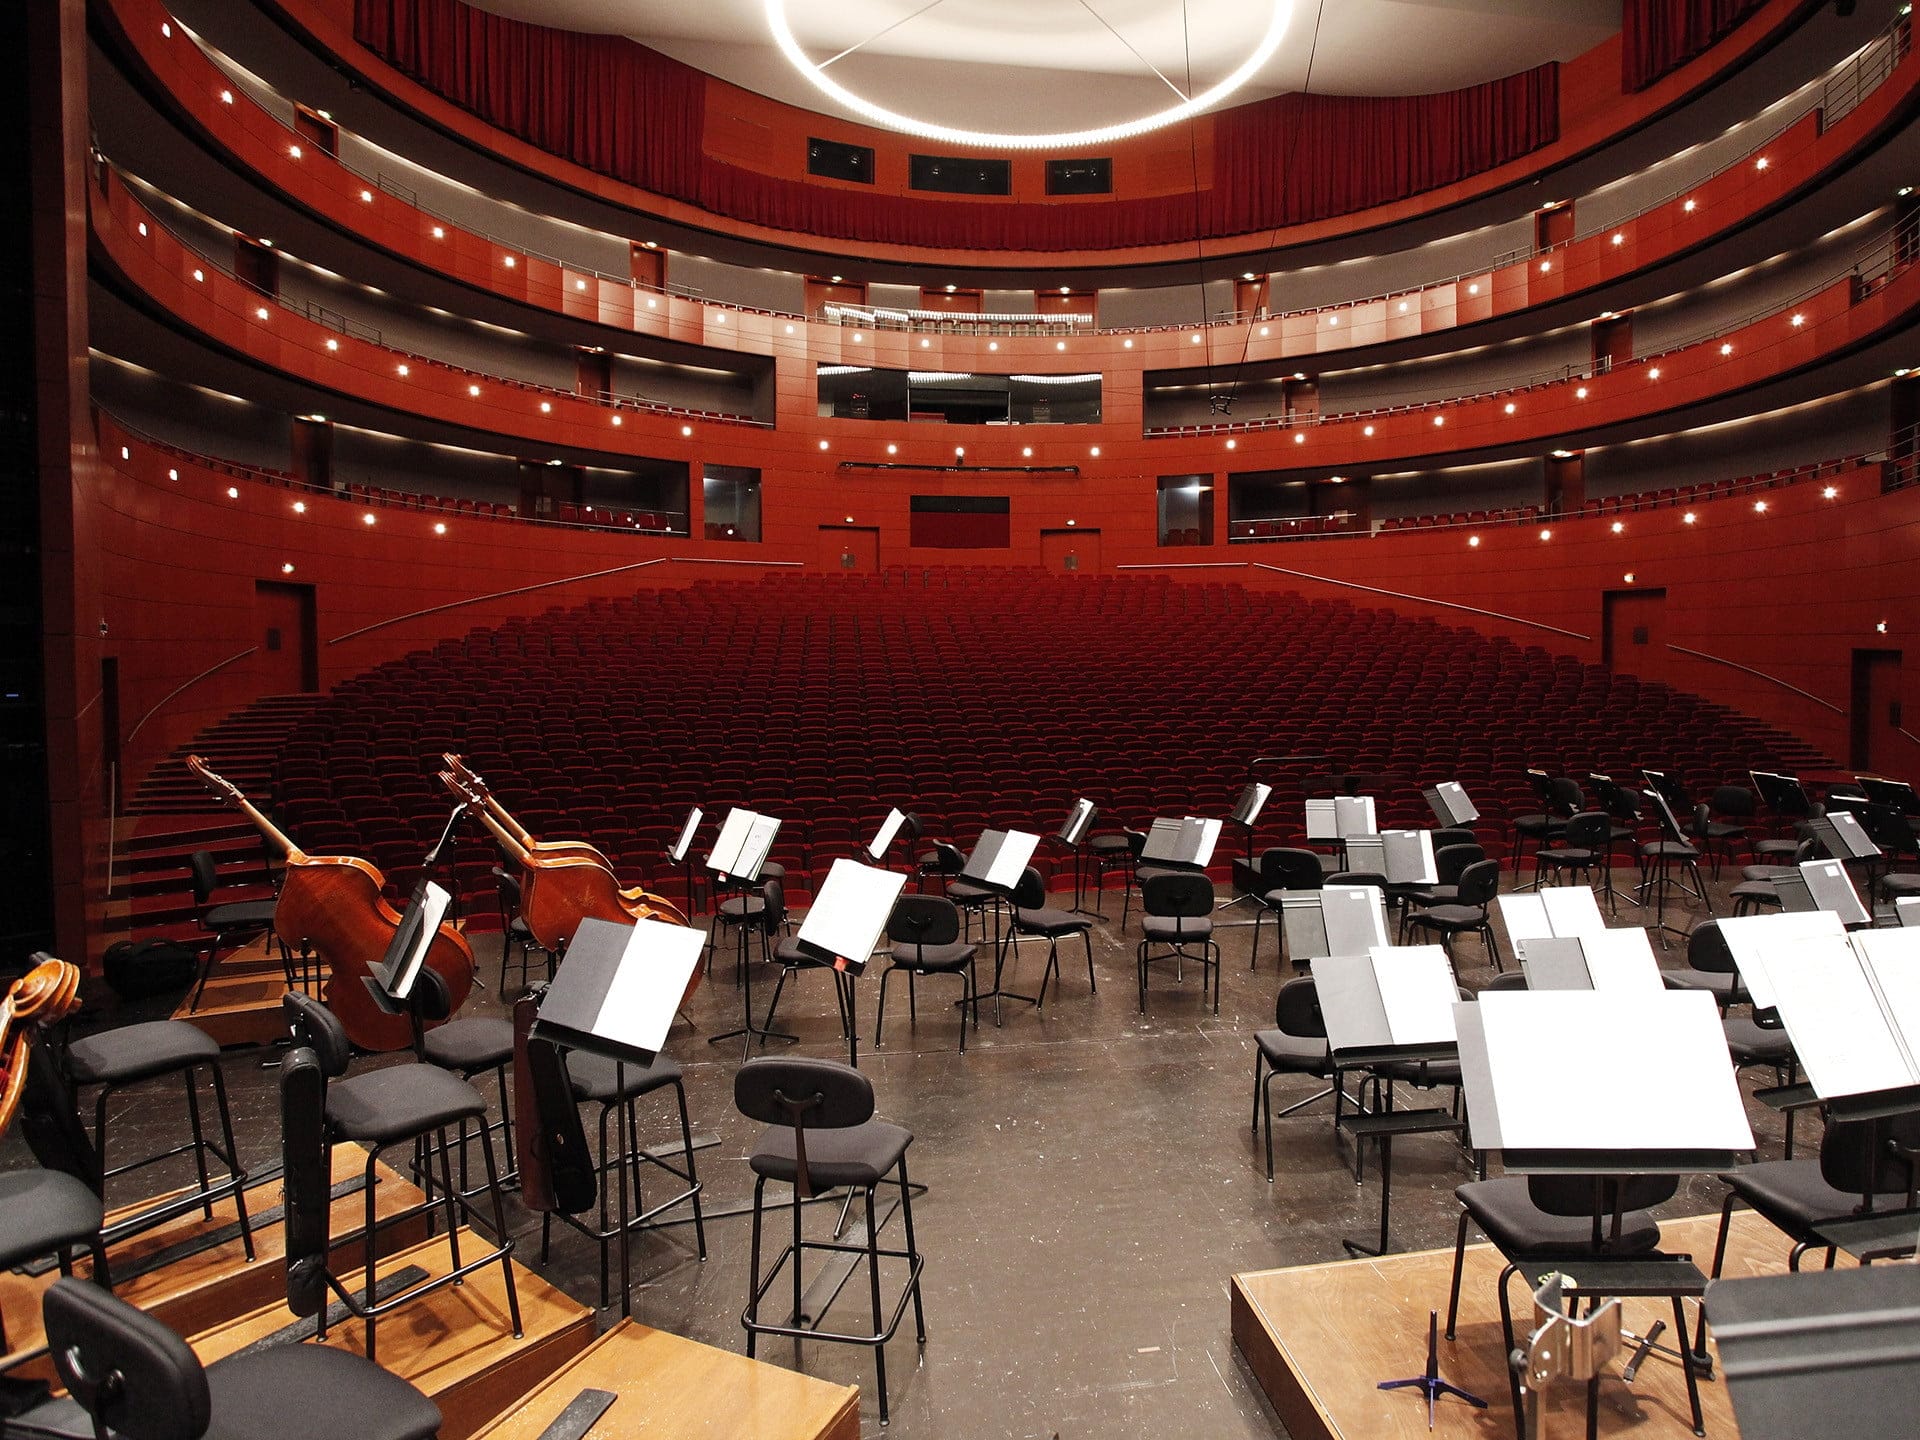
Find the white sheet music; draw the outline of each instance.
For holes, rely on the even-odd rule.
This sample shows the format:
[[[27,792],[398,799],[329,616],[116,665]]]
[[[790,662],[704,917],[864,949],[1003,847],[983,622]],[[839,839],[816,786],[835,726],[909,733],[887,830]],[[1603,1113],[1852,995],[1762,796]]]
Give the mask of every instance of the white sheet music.
[[[1239,823],[1250,826],[1256,822],[1272,792],[1272,786],[1259,782],[1251,782],[1241,796],[1241,803],[1237,805],[1233,818]]]
[[[1920,928],[1920,897],[1902,897],[1895,900],[1895,912],[1901,926]]]
[[[1083,797],[1076,799],[1060,832],[1060,837],[1065,844],[1078,845],[1082,840],[1095,812],[1094,802]]]
[[[850,859],[836,859],[798,932],[797,939],[837,956],[863,963],[872,952],[906,881],[905,873],[866,866]]]
[[[1187,822],[1189,827],[1198,825],[1200,836],[1198,848],[1191,863],[1204,868],[1210,861],[1223,825],[1221,820],[1213,818],[1188,817]]]
[[[1040,836],[1025,832],[1009,830],[985,877],[985,883],[1011,890],[1019,881],[1038,845]]]
[[[1797,867],[1817,908],[1834,912],[1844,925],[1864,925],[1870,922],[1871,915],[1862,902],[1844,863],[1834,859],[1804,861]]]
[[[727,813],[706,862],[708,868],[731,874],[739,855],[741,847],[757,816],[743,807],[734,807]]]
[[[1804,947],[1767,965],[1773,998],[1808,1079],[1822,1098],[1868,1093],[1920,1083],[1882,1008],[1860,958],[1844,940],[1829,939],[1825,943]]]
[[[755,815],[742,842],[738,859],[732,873],[745,877],[756,876],[770,850],[781,823],[777,818]]]
[[[1861,930],[1850,937],[1880,995],[1882,1007],[1904,1049],[1908,1065],[1920,1076],[1920,930]]]
[[[644,919],[637,921],[605,997],[592,1032],[611,1041],[647,1051],[661,1050],[684,991],[705,949],[706,933],[697,929]]]
[[[1775,1003],[1768,969],[1776,956],[1787,962],[1801,950],[1815,948],[1832,941],[1845,942],[1845,932],[1836,914],[1822,911],[1725,918],[1717,923],[1755,1006],[1770,1009]]]
[[[680,863],[684,861],[703,818],[703,810],[696,805],[690,811],[679,834],[669,852],[670,859],[676,863]]]
[[[1579,937],[1593,988],[1598,991],[1646,995],[1661,993],[1666,988],[1645,929],[1631,928],[1605,929]]]
[[[1362,955],[1389,944],[1385,923],[1382,891],[1376,886],[1328,886],[1318,892],[1327,940],[1328,953],[1334,955]]]
[[[1355,796],[1351,797],[1337,797],[1334,802],[1334,810],[1339,838],[1355,835],[1373,835],[1377,833],[1375,802],[1373,796]]]
[[[1586,886],[1545,887],[1539,892],[1553,935],[1562,938],[1580,938],[1606,930],[1605,922],[1599,910],[1592,890]]]
[[[877,861],[883,856],[892,843],[905,819],[904,813],[896,807],[891,808],[887,816],[882,822],[874,839],[866,848],[870,857]]]
[[[1706,992],[1663,992],[1656,996],[1588,991],[1484,992],[1477,1002],[1497,1116],[1497,1147],[1510,1150],[1748,1150],[1754,1143],[1729,1055],[1715,998]],[[1604,1054],[1617,1073],[1659,1077],[1662,1104],[1625,1104],[1615,1087],[1583,1083],[1569,1067],[1570,1046],[1587,1055]],[[1470,1113],[1482,1108],[1469,1093]],[[1476,1146],[1486,1138],[1476,1127]]]
[[[1418,1045],[1453,1042],[1456,1037],[1452,1007],[1460,1000],[1457,980],[1443,948],[1439,944],[1407,947],[1378,946],[1369,951],[1393,1043],[1400,1045]]]
[[[1554,931],[1544,902],[1539,894],[1503,894],[1496,897],[1496,904],[1512,941],[1554,938]]]
[[[1432,843],[1432,832],[1424,830],[1388,830],[1381,833],[1385,862],[1386,879],[1392,884],[1425,885],[1437,884],[1438,878]]]
[[[1331,840],[1340,838],[1333,799],[1327,798],[1310,798],[1305,801],[1306,838],[1310,840]]]

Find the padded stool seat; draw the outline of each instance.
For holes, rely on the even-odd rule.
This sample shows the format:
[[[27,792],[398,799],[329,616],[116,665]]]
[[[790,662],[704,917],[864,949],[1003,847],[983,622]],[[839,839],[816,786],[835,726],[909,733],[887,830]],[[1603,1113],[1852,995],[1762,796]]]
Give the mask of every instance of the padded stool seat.
[[[876,1119],[851,1128],[808,1130],[805,1150],[809,1173],[816,1190],[844,1186],[870,1187],[879,1183],[896,1167],[912,1142],[913,1134],[900,1126]],[[756,1176],[792,1183],[798,1173],[793,1130],[776,1126],[763,1135],[748,1160]]]
[[[135,1024],[92,1034],[72,1043],[67,1050],[68,1071],[76,1083],[120,1085],[184,1069],[192,1065],[216,1063],[220,1057],[220,1047],[205,1031],[186,1021],[164,1020]]]
[[[334,1440],[345,1434],[360,1440],[431,1440],[443,1421],[438,1407],[412,1385],[356,1355],[320,1345],[302,1343],[231,1356],[208,1367],[206,1374],[211,1414],[204,1440],[256,1440],[268,1428],[277,1440]]]
[[[484,1119],[487,1102],[471,1084],[446,1070],[427,1064],[400,1064],[331,1082],[326,1091],[326,1116],[339,1138],[383,1145],[467,1120]]]
[[[1511,1260],[1584,1255],[1592,1252],[1592,1218],[1585,1216],[1556,1216],[1540,1210],[1530,1199],[1528,1181],[1523,1175],[1470,1183],[1457,1188],[1455,1194],[1477,1226]],[[1653,1252],[1659,1245],[1659,1227],[1647,1211],[1630,1211],[1621,1217],[1620,1240],[1608,1244],[1607,1253],[1615,1257]]]
[[[1296,1035],[1280,1029],[1265,1029],[1255,1032],[1254,1038],[1259,1051],[1274,1068],[1291,1072],[1324,1075],[1331,1074],[1332,1064],[1327,1042],[1324,1037],[1312,1037]]]
[[[513,1025],[508,1019],[492,1016],[469,1016],[456,1019],[425,1032],[422,1055],[428,1063],[459,1072],[475,1072],[506,1063],[512,1056],[514,1041]]]
[[[1213,929],[1212,921],[1205,917],[1170,917],[1145,913],[1142,920],[1142,932],[1146,940],[1171,943],[1179,940],[1202,941],[1211,936]]]
[[[579,1051],[568,1051],[567,1072],[575,1100],[605,1104],[617,1099],[638,1097],[683,1080],[681,1065],[661,1053],[649,1067],[630,1062],[618,1065],[611,1058]]]
[[[977,943],[958,941],[948,944],[936,944],[923,947],[906,943],[897,943],[890,947],[889,956],[894,963],[924,972],[955,972],[966,968],[975,958],[978,948]]]
[[[0,1271],[70,1246],[93,1243],[101,1229],[104,1217],[102,1202],[89,1186],[65,1172],[35,1168],[0,1174]]]
[[[1791,1041],[1785,1029],[1763,1027],[1750,1018],[1736,1017],[1723,1021],[1730,1054],[1736,1066],[1757,1065],[1784,1066],[1794,1059],[1794,1053]]]
[[[954,879],[949,881],[946,890],[947,897],[957,904],[983,904],[999,898],[999,892],[963,879]]]
[[[1076,934],[1091,929],[1093,922],[1092,917],[1052,907],[1024,908],[1016,909],[1016,918],[1022,930],[1049,938],[1056,938]]]

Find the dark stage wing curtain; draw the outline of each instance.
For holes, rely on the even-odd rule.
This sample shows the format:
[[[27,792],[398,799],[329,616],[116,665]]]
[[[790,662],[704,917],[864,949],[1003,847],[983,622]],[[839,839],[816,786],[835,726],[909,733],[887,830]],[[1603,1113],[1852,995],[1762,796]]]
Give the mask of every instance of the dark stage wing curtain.
[[[1622,11],[1622,79],[1625,92],[1636,93],[1710,48],[1757,10],[1766,0],[1624,0]]]
[[[496,17],[454,0],[355,0],[355,34],[360,43],[440,96],[541,149],[642,188],[750,224],[827,238],[939,248],[1057,251],[1171,244],[1202,237],[1234,236],[1346,214],[1451,184],[1519,157],[1558,138],[1558,66],[1552,64],[1468,89],[1406,98],[1287,96],[1228,109],[1214,116],[1213,162],[1196,195],[1045,205],[865,193],[766,175],[707,158],[702,146],[705,75],[626,39],[557,30]]]

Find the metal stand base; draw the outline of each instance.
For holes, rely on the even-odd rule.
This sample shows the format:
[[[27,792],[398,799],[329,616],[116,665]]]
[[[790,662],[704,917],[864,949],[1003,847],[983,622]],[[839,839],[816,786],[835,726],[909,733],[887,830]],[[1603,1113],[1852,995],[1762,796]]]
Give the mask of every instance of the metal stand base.
[[[1426,1399],[1429,1415],[1429,1430],[1435,1428],[1435,1405],[1439,1398],[1451,1395],[1478,1409],[1488,1409],[1487,1401],[1443,1379],[1438,1373],[1437,1352],[1437,1311],[1430,1311],[1426,1369],[1424,1373],[1415,1377],[1379,1382],[1377,1388],[1381,1390],[1418,1388]]]

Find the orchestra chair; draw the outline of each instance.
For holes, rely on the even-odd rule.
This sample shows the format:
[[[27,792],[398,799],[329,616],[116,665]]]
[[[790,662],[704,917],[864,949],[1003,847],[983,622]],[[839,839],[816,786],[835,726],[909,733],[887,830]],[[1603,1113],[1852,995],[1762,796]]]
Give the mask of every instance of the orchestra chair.
[[[514,949],[519,948],[519,959],[517,963],[522,989],[529,988],[530,961],[532,952],[538,949],[544,955],[548,979],[552,980],[556,966],[555,957],[538,944],[521,911],[522,888],[519,880],[504,868],[496,865],[490,871],[495,883],[501,933],[503,937],[499,994],[503,1000],[509,995],[507,976]]]
[[[1706,1281],[1687,1255],[1659,1251],[1659,1225],[1649,1210],[1676,1195],[1680,1178],[1672,1175],[1610,1176],[1539,1174],[1472,1181],[1455,1189],[1462,1206],[1457,1232],[1445,1336],[1454,1340],[1468,1226],[1478,1227],[1506,1261],[1496,1281],[1506,1354],[1514,1352],[1515,1335],[1508,1281],[1519,1272],[1531,1277],[1563,1268],[1582,1277],[1583,1289],[1595,1294],[1658,1295],[1672,1301],[1673,1334],[1679,1342],[1695,1434],[1705,1434],[1695,1367],[1702,1362],[1684,1342],[1688,1332],[1682,1301],[1703,1295]],[[1526,1440],[1525,1415],[1518,1368],[1508,1371],[1518,1440]],[[1614,1262],[1632,1263],[1630,1283],[1617,1291],[1606,1288],[1607,1267]],[[1594,1433],[1598,1390],[1590,1385],[1588,1397],[1589,1435]],[[1663,1282],[1655,1265],[1670,1268]]]
[[[1269,914],[1276,916],[1277,930],[1283,892],[1291,890],[1315,890],[1323,887],[1325,873],[1321,867],[1318,853],[1308,849],[1292,847],[1273,847],[1261,852],[1256,883],[1261,888],[1249,892],[1257,904],[1250,958],[1250,969],[1256,969],[1260,939],[1264,921]],[[1283,930],[1279,941],[1284,956],[1285,943]]]
[[[1706,990],[1713,994],[1723,1016],[1731,1005],[1749,1003],[1750,999],[1728,946],[1715,920],[1702,920],[1688,935],[1686,967],[1662,970],[1662,978],[1666,988],[1681,990]]]
[[[100,1198],[85,1182],[60,1170],[35,1167],[0,1174],[0,1271],[8,1271],[44,1256],[54,1255],[63,1276],[73,1275],[73,1254],[83,1247],[91,1254],[93,1283],[110,1290],[110,1274],[102,1233],[105,1212]],[[0,1312],[0,1355],[10,1354],[4,1314]]]
[[[1499,885],[1500,862],[1491,858],[1469,863],[1459,874],[1456,901],[1411,911],[1404,917],[1401,928],[1403,936],[1412,937],[1415,932],[1437,936],[1452,962],[1454,938],[1466,932],[1480,937],[1497,972],[1505,969],[1493,930],[1490,907]]]
[[[1195,871],[1161,871],[1144,875],[1141,885],[1143,910],[1142,938],[1136,949],[1140,1013],[1146,1013],[1148,969],[1155,961],[1197,959],[1203,968],[1203,1002],[1209,974],[1213,985],[1213,1011],[1218,1015],[1220,1002],[1220,948],[1212,938],[1213,884],[1204,873]],[[1198,954],[1186,948],[1197,944]]]
[[[280,1080],[283,1167],[287,1192],[289,1296],[296,1314],[317,1316],[319,1336],[326,1332],[328,1289],[366,1326],[366,1358],[376,1358],[376,1321],[395,1309],[498,1261],[502,1269],[514,1337],[523,1335],[499,1177],[483,1097],[468,1081],[430,1064],[400,1064],[346,1076],[352,1049],[338,1019],[320,1002],[296,991],[283,996],[283,1009],[296,1047],[284,1058]],[[450,1263],[449,1273],[380,1298],[377,1286],[378,1232],[418,1216],[430,1216],[437,1205],[445,1216]],[[362,1240],[364,1290],[349,1293],[327,1267],[332,1247],[329,1230],[332,1146],[355,1143],[365,1148],[365,1211],[361,1229],[345,1237]],[[463,1263],[460,1250],[461,1223],[477,1218],[477,1206],[453,1184],[447,1131],[454,1126],[463,1134],[469,1121],[477,1125],[496,1246]],[[411,1142],[423,1164],[426,1194],[420,1204],[386,1217],[376,1216],[377,1167],[386,1149]],[[303,1277],[299,1303],[294,1303],[297,1230],[314,1249],[299,1256]],[[440,1166],[440,1198],[434,1198],[430,1167],[437,1155]],[[299,1227],[292,1216],[299,1205],[312,1208]],[[304,1234],[309,1222],[318,1235]]]
[[[131,1234],[198,1207],[211,1222],[214,1201],[232,1197],[247,1259],[253,1259],[255,1251],[245,1192],[247,1173],[239,1164],[219,1046],[205,1031],[186,1021],[160,1019],[97,1032],[56,1046],[59,1077],[77,1115],[77,1099],[86,1087],[95,1087],[91,1162],[103,1201],[108,1180],[185,1153],[193,1157],[199,1184],[180,1197],[151,1206],[115,1226],[113,1239]],[[116,1165],[109,1165],[108,1111],[111,1098],[123,1089],[167,1077],[179,1077],[184,1088],[189,1137],[181,1144]],[[197,1072],[204,1068],[210,1078],[220,1136],[218,1143],[207,1137],[203,1124]],[[226,1168],[226,1178],[214,1180],[208,1167],[209,1154]]]
[[[873,1084],[862,1072],[833,1060],[792,1056],[749,1059],[735,1075],[735,1103],[741,1114],[766,1126],[748,1160],[755,1177],[748,1304],[742,1316],[750,1358],[762,1334],[872,1346],[875,1354],[880,1424],[889,1420],[885,1346],[895,1335],[911,1298],[919,1345],[927,1339],[920,1286],[924,1260],[915,1243],[906,1153],[914,1137],[906,1128],[876,1119]],[[823,1324],[826,1313],[806,1316],[803,1256],[810,1250],[867,1258],[871,1329],[834,1332],[797,1323],[806,1317]],[[865,1192],[865,1241],[803,1238],[804,1201],[833,1188]],[[769,1179],[792,1185],[792,1237],[764,1275],[760,1269],[766,1186]],[[887,1181],[898,1183],[905,1249],[883,1248],[878,1242],[877,1188]],[[790,1265],[792,1325],[761,1320],[762,1301]],[[907,1276],[889,1317],[882,1304],[881,1257],[906,1262]]]
[[[212,969],[222,949],[236,948],[254,935],[264,933],[269,945],[278,947],[290,989],[298,985],[289,949],[272,927],[278,899],[255,900],[213,904],[213,898],[220,885],[212,854],[204,849],[193,851],[189,857],[190,881],[200,929],[208,936],[196,986],[188,1008],[190,1013],[197,1010]]]
[[[976,1029],[978,1025],[977,976],[975,970],[978,942],[963,938],[958,903],[944,896],[902,895],[897,899],[887,921],[886,935],[890,943],[886,968],[881,973],[876,1018],[875,1047],[883,1043],[885,1004],[888,981],[896,970],[907,975],[911,1022],[918,1019],[914,984],[919,976],[956,975],[962,983],[959,1050],[965,1052],[969,1014]]]
[[[1612,818],[1604,811],[1584,811],[1567,819],[1556,844],[1543,845],[1535,850],[1535,889],[1549,883],[1548,871],[1552,872],[1551,883],[1559,884],[1565,877],[1582,878],[1590,887],[1611,861]]]
[[[1274,1181],[1272,1083],[1282,1075],[1306,1075],[1329,1081],[1328,1086],[1283,1108],[1279,1113],[1283,1119],[1324,1098],[1334,1098],[1336,1126],[1343,1101],[1339,1074],[1333,1063],[1314,978],[1305,975],[1283,983],[1276,998],[1273,1028],[1255,1031],[1254,1112],[1249,1129],[1264,1125],[1267,1182]]]
[[[848,1042],[848,1063],[857,1065],[857,1023],[855,1011],[854,974],[839,968],[831,961],[801,947],[795,938],[783,936],[774,942],[773,958],[782,968],[763,1026],[766,1031],[773,1031],[779,1001],[789,979],[805,969],[827,969],[833,977],[843,1036]],[[783,887],[779,881],[769,881],[762,889],[766,903],[766,924],[769,935],[775,935],[788,920]]]
[[[1433,885],[1412,887],[1404,891],[1404,904],[1399,931],[1400,943],[1405,943],[1406,917],[1412,910],[1459,903],[1459,881],[1467,866],[1488,858],[1483,847],[1476,843],[1454,843],[1437,849],[1434,854],[1436,881]]]
[[[221,1440],[432,1440],[443,1421],[438,1407],[412,1385],[360,1356],[321,1345],[296,1344],[244,1351],[204,1367],[183,1339],[157,1320],[100,1288],[62,1277],[45,1293],[43,1314],[49,1352],[67,1396],[41,1404],[18,1422],[27,1433],[85,1434],[89,1424],[98,1440],[196,1440],[205,1435]]]
[[[1111,870],[1130,872],[1134,862],[1128,831],[1124,830],[1120,832],[1105,832],[1091,836],[1087,843],[1087,853],[1096,895],[1096,906],[1105,889],[1104,876]],[[1096,908],[1096,914],[1105,915]]]
[[[513,1058],[514,1032],[511,1020],[501,1016],[465,1015],[445,1020],[452,1008],[444,977],[430,967],[422,966],[415,982],[416,1009],[424,1018],[446,1022],[416,1029],[415,1057],[470,1082],[491,1070],[495,1076],[502,1116],[498,1122],[482,1121],[488,1130],[500,1132],[507,1165],[500,1182],[508,1185],[517,1179],[517,1162],[512,1130],[512,1103],[506,1074]],[[480,1192],[468,1184],[468,1132],[463,1121],[460,1132],[460,1184],[462,1193],[470,1196]]]
[[[1046,939],[1049,943],[1049,958],[1037,999],[1037,1005],[1044,1005],[1048,982],[1059,978],[1058,947],[1060,939],[1078,936],[1083,942],[1091,992],[1097,991],[1090,937],[1093,920],[1091,916],[1047,906],[1045,885],[1037,868],[1029,866],[1024,869],[1013,893],[1010,921],[1002,949],[1014,949],[1021,938]]]
[[[955,845],[939,840],[934,847],[945,879],[942,895],[957,907],[962,918],[964,937],[971,939],[974,917],[979,916],[983,940],[986,933],[986,918],[989,912],[993,913],[995,938],[997,945],[1002,897],[998,891],[961,877],[967,858]]]

